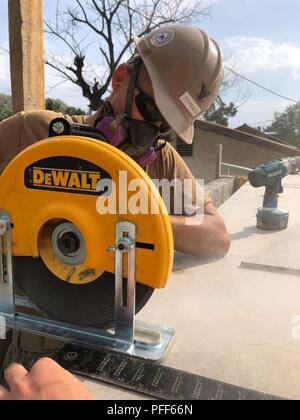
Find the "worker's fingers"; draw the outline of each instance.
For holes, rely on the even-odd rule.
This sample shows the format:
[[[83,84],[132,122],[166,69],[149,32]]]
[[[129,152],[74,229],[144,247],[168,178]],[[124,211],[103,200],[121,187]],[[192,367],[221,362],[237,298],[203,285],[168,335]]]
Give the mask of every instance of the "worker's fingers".
[[[3,401],[11,400],[11,397],[9,392],[2,386],[0,386],[0,400],[5,400]]]
[[[27,376],[28,372],[22,365],[18,364],[13,364],[7,368],[4,373],[4,376],[7,383],[10,389],[14,387],[15,384],[20,382],[22,380]]]
[[[73,376],[63,369],[53,360],[49,358],[43,358],[39,360],[38,360],[32,368],[29,374],[30,378],[33,379],[38,376],[39,381],[44,381],[48,382],[50,378],[49,377],[49,372],[51,372],[51,376],[60,378],[59,377],[63,374],[65,379],[66,378],[71,377]]]

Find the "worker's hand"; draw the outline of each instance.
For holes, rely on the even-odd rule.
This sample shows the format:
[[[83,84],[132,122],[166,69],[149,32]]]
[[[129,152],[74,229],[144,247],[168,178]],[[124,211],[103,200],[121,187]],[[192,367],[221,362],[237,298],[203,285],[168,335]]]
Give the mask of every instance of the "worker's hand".
[[[9,387],[10,391],[6,390],[4,387],[0,386],[0,400],[95,400],[94,396],[72,375],[59,366],[57,363],[50,359],[46,358],[40,360],[35,364],[29,373],[22,365],[16,364],[11,365],[5,372],[5,379]]]

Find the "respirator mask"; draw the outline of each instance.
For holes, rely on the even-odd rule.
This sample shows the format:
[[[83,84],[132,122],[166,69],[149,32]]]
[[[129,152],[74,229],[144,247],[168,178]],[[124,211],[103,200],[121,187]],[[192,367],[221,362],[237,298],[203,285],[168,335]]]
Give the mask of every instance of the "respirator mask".
[[[140,58],[135,57],[132,62],[133,68],[131,72],[127,95],[125,113],[115,116],[111,106],[108,102],[105,102],[99,112],[99,116],[96,121],[95,128],[104,135],[107,141],[112,145],[118,148],[131,157],[142,167],[144,168],[155,160],[160,150],[165,147],[166,143],[158,144],[158,138],[166,134],[169,130],[168,126],[156,105],[155,100],[142,89],[138,82],[138,78],[142,62]],[[130,118],[134,101],[139,112],[145,121],[141,121]],[[160,122],[160,128],[154,124]],[[137,88],[138,94],[134,95]]]

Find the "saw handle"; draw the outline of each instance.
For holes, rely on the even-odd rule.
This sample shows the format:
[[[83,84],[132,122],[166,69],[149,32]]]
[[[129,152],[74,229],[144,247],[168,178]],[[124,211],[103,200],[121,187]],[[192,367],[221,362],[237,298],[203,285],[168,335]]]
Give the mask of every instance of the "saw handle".
[[[97,129],[93,127],[83,124],[73,123],[69,123],[66,119],[62,118],[56,118],[50,122],[49,127],[49,137],[53,137],[71,135],[91,138],[106,142],[108,141],[105,136]]]
[[[278,194],[282,192],[283,192],[281,181],[280,181],[268,186],[266,186],[266,188],[263,203],[263,207],[265,208],[276,209],[278,206]]]

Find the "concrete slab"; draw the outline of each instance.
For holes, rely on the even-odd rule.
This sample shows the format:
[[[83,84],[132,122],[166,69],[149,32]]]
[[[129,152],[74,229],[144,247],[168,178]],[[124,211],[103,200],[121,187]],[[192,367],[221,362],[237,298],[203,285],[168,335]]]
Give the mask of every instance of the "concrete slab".
[[[210,261],[177,254],[174,270],[167,289],[155,292],[152,298],[138,317],[142,320],[170,325],[176,329],[176,339],[163,364],[226,382],[291,399],[300,399],[300,341],[296,341],[295,328],[296,316],[300,314],[300,279],[293,275],[251,270],[240,267],[244,258],[254,253],[268,252],[270,244],[283,243],[283,237],[293,232],[300,222],[300,177],[289,176],[285,182],[287,186],[280,200],[280,205],[291,211],[288,231],[275,233],[259,231],[256,227],[256,210],[262,203],[263,189],[256,190],[247,184],[243,187],[222,206],[220,210],[232,235],[232,247],[228,257],[218,261]],[[99,398],[133,400],[145,397],[90,381],[84,381]],[[294,246],[299,249],[298,239]]]
[[[300,248],[299,244],[300,234],[300,223],[291,229],[284,231],[280,237],[280,240],[277,238],[265,248],[258,253],[255,253],[243,259],[242,264],[245,268],[260,270],[268,270],[272,272],[276,271],[282,273],[290,274],[298,276],[300,282]]]
[[[220,178],[216,180],[209,183],[205,186],[207,192],[211,198],[215,207],[219,207],[228,199],[229,199],[233,192],[235,185],[235,179],[233,178]]]

